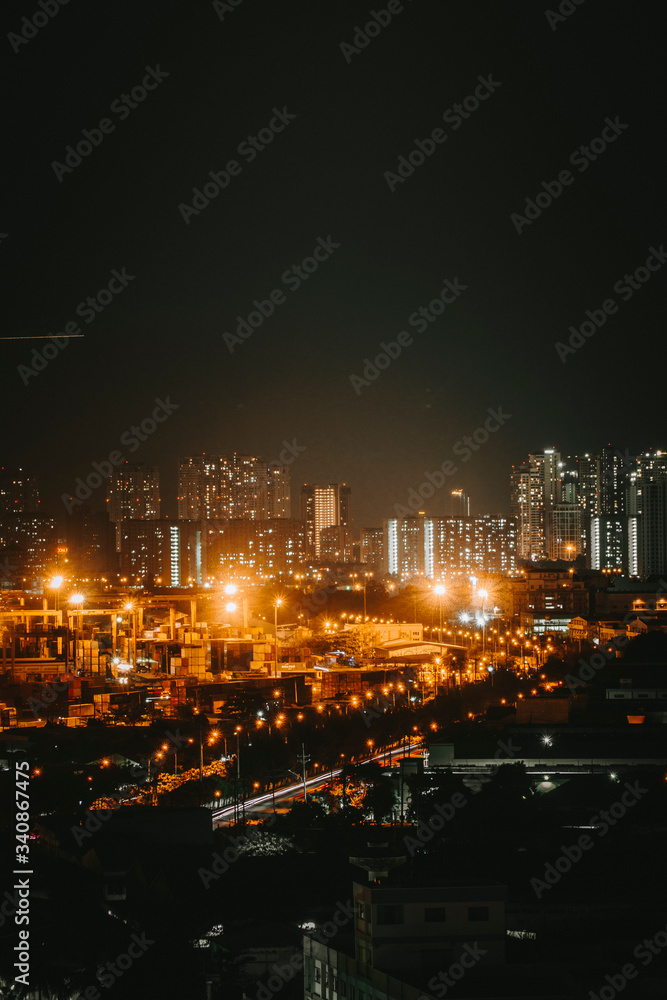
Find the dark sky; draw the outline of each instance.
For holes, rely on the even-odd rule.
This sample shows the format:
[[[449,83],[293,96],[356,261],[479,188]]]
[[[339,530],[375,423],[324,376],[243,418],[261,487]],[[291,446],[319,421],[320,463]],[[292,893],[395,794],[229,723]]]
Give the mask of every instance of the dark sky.
[[[293,483],[347,481],[353,488],[356,527],[378,524],[448,458],[458,470],[424,507],[442,513],[450,486],[468,490],[474,513],[508,510],[508,469],[530,451],[556,445],[565,453],[598,449],[609,440],[622,450],[665,445],[660,410],[664,353],[660,336],[667,265],[625,301],[613,286],[667,239],[665,216],[664,44],[655,6],[587,0],[553,30],[540,3],[412,0],[348,63],[341,49],[384,3],[247,0],[218,15],[212,3],[132,0],[95,4],[72,0],[14,52],[8,35],[41,8],[28,0],[3,6],[4,63],[12,96],[5,122],[5,199],[0,219],[3,287],[2,337],[27,337],[61,333],[81,302],[107,286],[114,268],[135,277],[83,331],[25,385],[18,368],[51,341],[2,341],[3,463],[24,463],[39,473],[46,507],[62,515],[60,496],[116,449],[131,461],[160,464],[164,513],[175,514],[176,458],[180,453],[241,451],[277,460],[286,440],[305,448],[292,463]],[[271,316],[231,354],[222,337],[277,287],[286,295]],[[619,308],[564,364],[554,347],[610,297]],[[357,396],[350,379],[403,329],[414,341]],[[178,208],[233,158],[242,169],[188,225]],[[574,181],[519,234],[510,217],[568,167]],[[59,182],[52,165],[106,117],[115,129]],[[511,418],[465,463],[452,449],[499,405]],[[392,193],[385,175],[438,127],[448,136]],[[445,278],[466,288],[423,333],[408,325],[408,316],[440,294]],[[179,408],[131,454],[120,438],[167,397]],[[601,135],[606,117],[628,125],[584,172],[568,161],[573,151]],[[280,278],[312,253],[319,237],[341,244],[296,291]],[[276,108],[296,116],[251,163],[238,144],[269,125]],[[464,120],[442,116],[490,75],[500,85]],[[135,109],[110,110],[157,65],[167,76]]]

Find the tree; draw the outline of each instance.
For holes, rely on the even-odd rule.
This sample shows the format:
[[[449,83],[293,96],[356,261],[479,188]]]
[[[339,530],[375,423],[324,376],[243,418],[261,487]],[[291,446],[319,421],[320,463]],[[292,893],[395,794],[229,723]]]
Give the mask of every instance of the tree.
[[[286,824],[290,827],[310,827],[323,822],[326,815],[323,807],[318,803],[309,800],[307,803],[299,800],[295,800],[286,818]]]
[[[393,811],[397,803],[397,794],[391,779],[383,776],[368,789],[364,802],[365,805],[369,806],[373,814],[374,821],[377,825],[381,824],[383,819],[388,816],[391,817]]]
[[[337,637],[337,642],[348,654],[356,659],[361,659],[369,657],[373,655],[375,649],[379,642],[379,634],[377,630],[373,625],[366,624],[353,627],[352,631],[344,633]]]
[[[291,853],[297,853],[298,849],[291,838],[268,831],[259,830],[253,831],[253,835],[237,840],[236,849],[239,854],[255,857],[273,856]]]

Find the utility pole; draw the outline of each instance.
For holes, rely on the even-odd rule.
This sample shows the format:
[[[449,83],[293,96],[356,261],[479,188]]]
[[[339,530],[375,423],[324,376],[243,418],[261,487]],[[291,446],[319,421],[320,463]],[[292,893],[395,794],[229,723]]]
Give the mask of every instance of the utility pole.
[[[200,787],[203,780],[203,735],[202,737],[203,729],[203,718],[200,712],[199,719],[199,746],[200,752],[199,775]]]
[[[236,731],[237,752],[235,792],[235,821],[238,825],[239,819],[239,804],[240,778],[240,733]]]
[[[307,803],[307,794],[306,773],[306,769],[307,763],[310,759],[310,756],[305,754],[305,746],[302,742],[302,750],[300,758],[300,761],[302,765],[302,774],[304,794],[304,803]]]

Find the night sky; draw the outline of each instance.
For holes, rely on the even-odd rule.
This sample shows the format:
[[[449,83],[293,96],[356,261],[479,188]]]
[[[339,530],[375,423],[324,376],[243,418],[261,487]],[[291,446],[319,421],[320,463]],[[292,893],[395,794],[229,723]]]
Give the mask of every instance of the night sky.
[[[555,445],[565,454],[598,449],[609,441],[622,450],[665,446],[660,411],[664,354],[660,337],[667,265],[625,300],[613,286],[666,240],[665,197],[664,43],[655,6],[587,0],[551,28],[542,3],[409,0],[359,53],[340,48],[387,3],[244,0],[236,5],[148,0],[95,4],[72,0],[14,52],[9,36],[40,8],[35,0],[3,5],[5,88],[13,94],[5,120],[5,199],[0,220],[3,288],[2,337],[57,335],[76,320],[86,338],[71,339],[39,374],[26,378],[18,369],[50,340],[2,340],[4,442],[0,464],[22,464],[37,472],[48,512],[65,513],[60,497],[117,449],[131,461],[160,465],[164,514],[175,515],[176,459],[182,453],[240,451],[277,459],[287,440],[304,449],[291,465],[294,496],[302,482],[348,482],[353,489],[355,526],[377,525],[445,460],[454,460],[458,471],[424,508],[442,514],[450,487],[468,491],[473,513],[508,511],[510,466],[532,451]],[[553,346],[611,297],[619,308],[563,363]],[[349,379],[404,329],[414,340],[358,395]],[[574,179],[533,222],[518,229],[510,217],[567,168]],[[439,127],[447,138],[392,192],[385,174]],[[253,334],[230,352],[224,337],[276,288],[285,296]],[[499,406],[512,417],[466,462],[452,450]],[[180,208],[232,159],[241,167],[204,210],[185,221]],[[157,397],[179,406],[133,453],[120,439],[130,427],[151,416]],[[440,294],[445,278],[466,288],[423,332],[408,323],[410,315]],[[106,117],[114,129],[59,180],[53,165]],[[133,278],[89,324],[75,310],[124,269]],[[584,170],[570,162],[571,153],[601,135],[607,118],[626,126]],[[284,273],[311,255],[320,238],[340,244],[297,289]],[[262,151],[239,153],[239,145],[276,120],[274,109],[294,116]],[[445,113],[474,93],[480,78],[495,80],[492,93],[465,120]],[[149,66],[164,77],[133,110],[114,102],[142,83]],[[91,501],[102,507],[104,488]]]

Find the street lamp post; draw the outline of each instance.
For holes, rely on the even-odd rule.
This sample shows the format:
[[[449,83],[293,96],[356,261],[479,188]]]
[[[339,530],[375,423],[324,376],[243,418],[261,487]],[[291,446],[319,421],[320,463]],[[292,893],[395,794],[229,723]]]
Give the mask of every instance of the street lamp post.
[[[52,578],[49,584],[50,589],[54,590],[55,598],[55,610],[58,611],[59,609],[59,590],[64,580],[63,576],[57,575]]]
[[[81,616],[81,623],[80,628],[83,629],[83,604],[85,599],[82,594],[75,594],[70,597],[70,603],[78,609],[74,613],[74,625],[73,658],[74,668],[77,669],[77,632],[79,627],[78,622],[79,613]]]
[[[278,645],[277,622],[278,607],[283,603],[281,598],[277,598],[274,604],[274,616],[275,638],[275,666],[274,677],[278,678]]]
[[[247,634],[248,628],[248,614],[247,597],[245,593],[241,593],[243,621],[243,635]],[[238,588],[235,584],[229,583],[224,588],[224,592],[228,597],[232,597],[237,594]],[[226,603],[225,610],[231,613],[237,610],[237,604],[232,600]]]
[[[439,584],[434,587],[434,593],[438,596],[439,602],[439,640],[442,644],[443,623],[443,619],[442,598],[445,593],[445,587],[441,584]]]
[[[373,576],[373,572],[364,572],[364,584],[363,588],[364,604],[364,622],[366,619],[367,615],[366,594],[366,590],[368,578]]]
[[[235,808],[234,812],[235,816],[235,823],[238,823],[238,796],[240,784],[240,745],[239,741],[240,737],[240,727],[236,727],[235,733],[236,737],[237,752],[236,757],[237,757],[236,764],[236,780],[235,784],[236,788],[235,801]]]
[[[137,653],[137,638],[136,613],[132,601],[125,604],[125,609],[130,615],[132,634],[132,653],[131,660],[133,668],[136,670]]]
[[[483,641],[483,657],[485,654],[485,625],[486,621],[485,608],[485,602],[488,595],[488,591],[484,589],[479,589],[478,592],[479,595],[482,599],[482,619]]]

